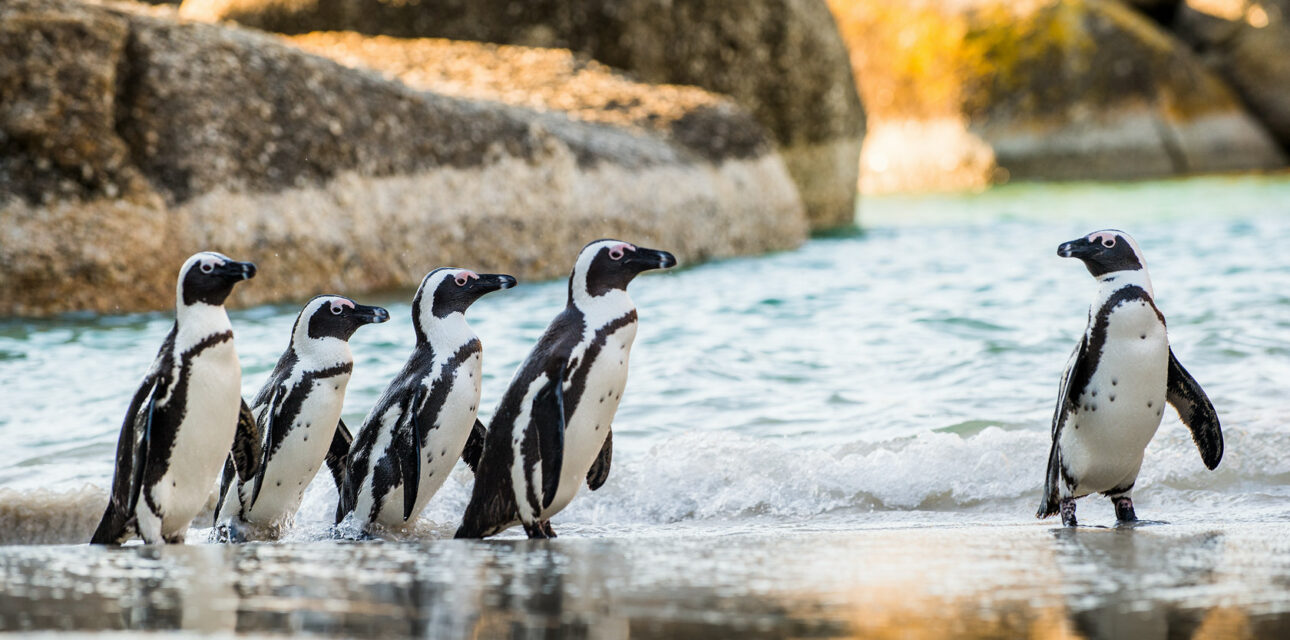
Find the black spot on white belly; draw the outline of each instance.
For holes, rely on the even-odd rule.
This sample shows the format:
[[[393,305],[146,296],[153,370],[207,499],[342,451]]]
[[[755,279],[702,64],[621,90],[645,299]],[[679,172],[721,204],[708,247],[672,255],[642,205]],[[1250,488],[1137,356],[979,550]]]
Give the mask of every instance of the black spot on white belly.
[[[1116,401],[1115,400],[1115,395],[1113,394],[1109,396],[1109,400],[1112,402]]]
[[[1144,340],[1147,338],[1146,334],[1141,334],[1140,338]]]
[[[1148,409],[1153,407],[1153,401],[1148,401],[1147,404]]]
[[[278,481],[276,482],[276,486],[280,487],[282,482]]]
[[[1118,380],[1113,378],[1111,383],[1112,383],[1113,386],[1116,386],[1118,384]]]
[[[1092,398],[1097,396],[1097,392],[1098,391],[1094,390],[1091,393]]]

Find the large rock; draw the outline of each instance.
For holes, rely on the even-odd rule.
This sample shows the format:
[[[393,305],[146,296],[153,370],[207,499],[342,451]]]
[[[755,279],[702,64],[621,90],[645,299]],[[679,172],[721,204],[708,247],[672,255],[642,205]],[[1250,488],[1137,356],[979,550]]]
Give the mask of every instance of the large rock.
[[[830,0],[852,52],[852,62],[869,116],[869,133],[862,156],[862,186],[867,191],[977,187],[1009,179],[1109,179],[1162,177],[1189,173],[1275,168],[1286,161],[1265,129],[1247,113],[1232,91],[1185,47],[1151,21],[1114,0],[1034,0],[1018,3],[978,0],[950,3],[933,1],[892,3],[881,0]]]
[[[1290,149],[1290,0],[1188,0],[1178,13],[1173,25],[1177,33],[1197,50],[1204,61],[1232,84],[1250,109],[1277,138],[1284,149]]]
[[[268,30],[291,34],[345,30],[402,37],[432,37],[571,49],[617,68],[628,70],[646,82],[694,85],[732,96],[771,131],[795,180],[811,220],[818,228],[850,224],[854,215],[857,161],[864,130],[864,114],[851,79],[847,53],[823,0],[752,0],[733,2],[694,0],[453,0],[430,2],[391,2],[387,0],[186,0],[181,10],[184,16],[205,19],[226,19]]]
[[[123,5],[95,6],[68,0],[7,0],[0,5],[0,314],[42,314],[74,309],[121,311],[172,307],[175,271],[185,256],[206,247],[260,263],[262,275],[235,295],[243,303],[415,285],[428,269],[447,263],[514,273],[525,279],[562,276],[579,246],[594,237],[617,236],[672,249],[683,262],[790,247],[803,241],[807,225],[796,189],[773,145],[747,113],[713,95],[681,107],[666,132],[636,126],[573,120],[566,115],[422,91],[303,52],[271,36],[147,15]]]

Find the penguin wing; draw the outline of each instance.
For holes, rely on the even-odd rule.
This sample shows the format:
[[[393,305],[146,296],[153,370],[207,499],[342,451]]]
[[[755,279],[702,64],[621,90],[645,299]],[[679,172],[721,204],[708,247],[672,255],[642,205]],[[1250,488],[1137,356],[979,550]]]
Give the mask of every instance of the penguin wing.
[[[545,384],[535,395],[531,408],[531,416],[528,435],[536,439],[536,450],[541,466],[541,503],[543,508],[549,507],[555,497],[561,471],[564,445],[565,417],[563,390],[563,382],[568,363],[560,361],[555,377],[548,376]]]
[[[1215,469],[1221,460],[1224,448],[1220,424],[1215,408],[1201,387],[1183,367],[1170,349],[1166,399],[1178,412],[1181,420],[1189,429],[1206,467],[1211,470]]]
[[[1076,347],[1069,358],[1061,379],[1057,403],[1054,412],[1051,428],[1052,439],[1046,471],[1043,499],[1035,517],[1044,518],[1058,513],[1060,498],[1061,466],[1059,443],[1061,433],[1074,401],[1071,396],[1073,383],[1086,360],[1087,334]]]
[[[482,456],[484,446],[487,434],[487,429],[477,418],[469,436],[462,453],[462,459],[470,469],[472,473],[477,473],[478,464]]]
[[[279,414],[283,403],[288,393],[285,385],[278,384],[268,399],[268,403],[259,416],[258,425],[261,431],[261,437],[263,442],[259,465],[254,477],[254,485],[250,502],[245,505],[246,510],[252,508],[258,499],[263,483],[268,461],[274,449],[274,445],[282,440],[285,436],[284,425],[280,425]]]
[[[588,488],[593,491],[599,489],[607,480],[609,474],[612,455],[612,426],[607,429],[606,439],[598,456],[590,468],[586,476]]]
[[[335,482],[338,492],[343,490],[346,467],[345,463],[351,445],[353,441],[353,436],[341,418],[338,424],[328,451],[325,457],[325,462]]]
[[[417,390],[406,412],[406,418],[397,425],[392,444],[395,450],[400,476],[402,481],[404,502],[403,519],[405,523],[411,516],[419,490],[419,480],[421,476],[421,455],[420,444],[422,440],[422,432],[419,415],[425,392],[424,386],[418,385]]]
[[[213,526],[218,524],[220,513],[228,492],[235,478],[239,478],[244,482],[252,480],[259,472],[261,457],[261,435],[259,426],[251,410],[243,399],[240,409],[233,446],[224,466],[218,497],[213,512]]]

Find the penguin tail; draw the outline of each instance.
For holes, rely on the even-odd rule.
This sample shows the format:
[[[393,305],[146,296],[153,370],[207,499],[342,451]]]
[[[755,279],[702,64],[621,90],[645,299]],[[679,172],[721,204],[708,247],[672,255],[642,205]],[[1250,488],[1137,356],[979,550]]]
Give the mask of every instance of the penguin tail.
[[[130,533],[128,520],[110,499],[107,507],[90,541],[94,545],[120,545]]]

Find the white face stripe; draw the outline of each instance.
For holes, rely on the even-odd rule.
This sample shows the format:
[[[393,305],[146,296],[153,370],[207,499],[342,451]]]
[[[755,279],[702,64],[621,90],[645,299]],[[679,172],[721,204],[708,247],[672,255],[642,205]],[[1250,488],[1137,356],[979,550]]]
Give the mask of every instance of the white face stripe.
[[[208,264],[212,268],[233,261],[225,255],[216,252],[208,251],[194,254],[188,258],[179,270],[176,287],[176,299],[178,308],[183,306],[183,282],[190,269],[197,268]]]
[[[1090,234],[1085,238],[1091,242],[1098,242],[1109,248],[1113,246],[1117,242],[1125,242],[1129,244],[1143,270],[1147,270],[1147,263],[1135,239],[1127,233],[1123,231],[1115,229],[1103,229]],[[1109,240],[1112,244],[1106,244]]]
[[[587,302],[592,298],[587,291],[587,276],[592,263],[601,250],[609,249],[611,256],[616,253],[618,257],[613,259],[620,259],[628,251],[636,251],[636,246],[617,240],[603,240],[588,245],[580,252],[575,264],[572,277],[573,281],[573,294],[575,303]]]

